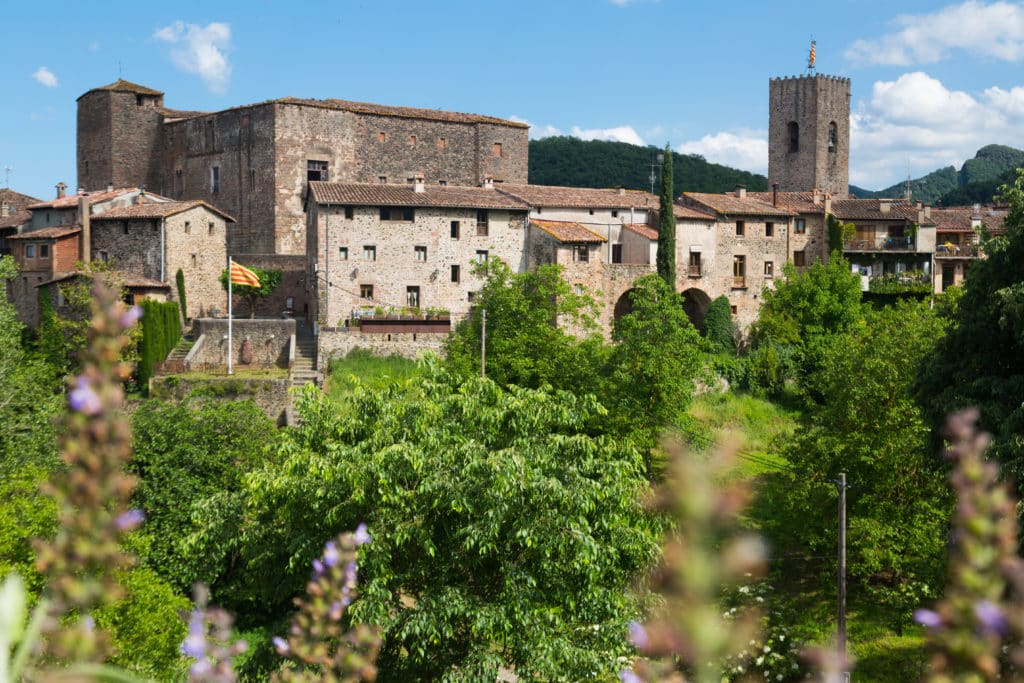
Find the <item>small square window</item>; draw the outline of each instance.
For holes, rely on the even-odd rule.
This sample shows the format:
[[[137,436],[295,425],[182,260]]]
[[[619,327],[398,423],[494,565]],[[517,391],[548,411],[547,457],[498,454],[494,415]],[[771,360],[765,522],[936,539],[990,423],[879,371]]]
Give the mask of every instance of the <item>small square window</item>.
[[[25,258],[35,258],[36,250],[36,245],[32,244],[25,245]]]
[[[447,187],[447,181],[445,180],[439,180],[438,182],[440,187],[445,188],[443,187]]]
[[[619,211],[617,210],[612,210],[611,213],[612,218],[618,218],[619,214]]]
[[[452,220],[450,226],[451,238],[457,240],[460,238],[460,221],[456,220]]]
[[[354,206],[344,206],[344,218],[350,220],[354,218]]]
[[[343,247],[339,247],[339,259],[346,262],[349,258],[349,250],[347,246]]]
[[[460,283],[460,265],[451,265],[451,282],[456,283]]]
[[[765,227],[765,237],[774,237],[774,222],[766,222]]]
[[[417,142],[417,136],[415,135],[410,135],[409,138],[409,142],[410,146],[414,146]]]
[[[764,278],[770,279],[774,277],[774,267],[772,261],[764,261]]]
[[[387,176],[383,175],[379,175],[381,176],[378,176],[378,182],[381,184],[386,184],[387,182]]]
[[[374,286],[370,284],[360,284],[360,298],[368,300],[374,300]]]
[[[794,265],[798,267],[804,267],[806,264],[806,258],[805,251],[794,251],[793,257]]]
[[[427,259],[427,246],[415,246],[414,249],[415,260],[419,262],[425,262]]]
[[[406,290],[406,305],[413,308],[420,308],[420,290],[419,286],[407,286]]]
[[[745,221],[741,220],[737,220],[735,225],[736,227],[736,236],[740,236],[740,237],[744,236],[745,232]]]
[[[377,136],[378,142],[383,143],[386,141],[386,133],[382,131],[383,132],[378,132]]]
[[[794,224],[794,233],[805,233],[806,229],[806,220],[803,218],[796,218]]]
[[[469,303],[473,303],[476,297],[477,292],[468,292],[467,295],[467,300]]]
[[[501,157],[503,151],[502,147],[502,143],[498,142],[494,142],[492,152],[494,157]]]
[[[39,244],[39,259],[48,259],[50,254],[49,253],[49,244]]]
[[[374,261],[376,260],[376,247],[373,245],[365,245],[363,248],[363,260]]]
[[[438,149],[442,149],[446,148],[447,144],[446,138],[440,136],[437,140],[437,147]]]
[[[488,262],[488,250],[476,250],[476,258],[478,263],[485,264]]]
[[[735,305],[731,305],[730,308],[732,316],[737,314],[737,306]]]
[[[574,245],[572,249],[573,256],[573,260],[577,262],[589,262],[589,245],[583,245]]]

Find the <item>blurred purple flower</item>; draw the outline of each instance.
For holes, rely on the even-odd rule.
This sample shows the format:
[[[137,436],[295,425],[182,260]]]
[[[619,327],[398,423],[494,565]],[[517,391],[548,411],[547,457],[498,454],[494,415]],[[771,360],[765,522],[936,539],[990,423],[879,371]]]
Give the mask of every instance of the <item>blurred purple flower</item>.
[[[82,625],[86,631],[91,632],[95,630],[95,621],[92,616],[87,615],[80,620]]]
[[[631,670],[627,669],[619,672],[619,678],[622,683],[642,683],[642,679],[638,676]]]
[[[335,566],[340,559],[340,554],[337,545],[332,541],[328,541],[325,545],[323,557],[323,562],[326,566],[331,567]]]
[[[143,312],[140,306],[134,305],[125,311],[120,318],[120,326],[125,329],[132,327],[142,316]]]
[[[974,613],[984,633],[1002,635],[1006,633],[1007,629],[1006,620],[999,606],[987,600],[983,600],[975,604],[974,609]]]
[[[205,677],[212,672],[212,666],[209,660],[204,658],[198,660],[190,666],[189,671],[192,677],[197,680],[205,680]]]
[[[323,562],[319,559],[314,559],[312,564],[314,571],[317,576],[321,576],[324,572],[324,566]]]
[[[931,610],[925,609],[919,609],[914,612],[913,617],[914,621],[928,628],[939,628],[943,623],[941,616],[937,613]]]
[[[343,606],[341,602],[337,602],[332,603],[328,612],[328,616],[332,621],[336,621],[340,620]]]
[[[360,523],[357,528],[354,534],[354,539],[357,545],[363,545],[370,542],[371,538],[368,532],[367,525],[364,523]]]
[[[116,528],[121,531],[127,531],[139,527],[143,522],[145,518],[144,512],[140,509],[132,509],[123,513],[116,518],[114,522]]]
[[[649,641],[648,635],[643,625],[636,621],[631,621],[629,624],[629,639],[632,644],[640,650],[644,650],[648,647]]]
[[[357,566],[355,562],[349,562],[346,566],[344,572],[344,582],[346,587],[355,585],[357,580]]]
[[[204,614],[202,610],[198,609],[194,609],[190,616],[188,630],[188,635],[181,645],[180,650],[184,655],[198,659],[203,658],[206,652],[205,625]]]
[[[97,415],[102,410],[102,405],[99,397],[89,384],[89,380],[83,376],[79,376],[77,382],[77,386],[69,394],[69,403],[71,408],[76,411],[90,416]]]
[[[290,653],[290,647],[286,640],[278,636],[272,637],[272,643],[279,654],[286,655]]]

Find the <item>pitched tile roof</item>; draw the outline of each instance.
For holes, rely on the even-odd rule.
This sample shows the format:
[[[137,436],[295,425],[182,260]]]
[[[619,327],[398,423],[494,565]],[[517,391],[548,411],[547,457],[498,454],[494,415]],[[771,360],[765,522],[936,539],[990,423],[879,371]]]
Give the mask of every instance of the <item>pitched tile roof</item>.
[[[931,208],[931,220],[935,223],[937,231],[942,232],[973,232],[972,221],[976,214],[972,207],[953,207],[949,208]]]
[[[0,230],[7,229],[16,228],[25,224],[31,221],[31,213],[26,210],[21,210],[10,214],[7,216],[0,218]]]
[[[42,201],[37,198],[14,191],[8,188],[0,189],[0,202],[6,202],[13,211],[6,216],[0,217],[0,230],[5,229],[16,228],[23,225],[31,220],[31,213],[27,210],[27,206]]]
[[[432,109],[384,105],[336,99],[314,99],[285,97],[268,101],[274,104],[289,104],[347,111],[355,113],[407,118],[433,120],[462,123],[485,123],[520,128],[528,128],[530,124],[483,115]]]
[[[722,194],[686,192],[683,197],[687,204],[692,202],[721,214],[733,215],[777,216],[786,217],[792,215],[791,211],[783,206],[776,207],[749,194],[745,197],[740,197],[733,193],[720,193]]]
[[[696,207],[687,206],[677,203],[673,203],[673,214],[678,219],[688,219],[714,221],[715,217],[714,213],[706,211]]]
[[[319,204],[367,205],[382,206],[501,209],[526,211],[529,207],[525,203],[492,189],[466,186],[427,186],[423,192],[415,192],[412,185],[360,183],[345,183],[314,181],[309,183],[311,200]]]
[[[653,241],[657,240],[659,236],[659,231],[649,226],[642,224],[623,224],[622,229],[632,232]]]
[[[160,96],[164,94],[163,92],[138,84],[121,79],[119,79],[113,83],[92,89],[77,98],[79,100],[86,95],[92,92],[100,91],[127,92],[138,94]]]
[[[824,214],[824,193],[819,194],[820,200],[816,203],[814,199],[814,192],[779,191],[777,195],[777,205],[796,213],[803,213]],[[747,196],[769,204],[775,204],[776,198],[772,192],[747,192]]]
[[[204,207],[231,222],[235,222],[234,218],[202,200],[191,200],[192,201],[147,202],[111,209],[103,213],[91,217],[92,221],[165,218],[197,207]]]
[[[1003,235],[1007,233],[1007,229],[1005,225],[1006,211],[991,209],[983,210],[981,218],[983,224],[992,235]]]
[[[574,222],[539,220],[530,220],[530,225],[543,231],[562,243],[585,243],[606,242],[607,238],[590,230],[579,223]]]
[[[846,221],[853,220],[906,221],[919,222],[923,225],[933,225],[931,219],[918,221],[919,211],[916,204],[902,199],[846,199],[832,201],[832,213],[837,219]],[[891,206],[887,213],[882,212],[881,207],[882,202],[888,202]]]
[[[105,272],[104,275],[124,286],[130,288],[161,289],[170,289],[169,284],[128,271],[112,270]],[[82,271],[56,272],[53,277],[36,285],[40,287],[78,277],[84,277],[88,275]]]
[[[80,198],[84,196],[89,198],[90,204],[115,198],[128,193],[137,191],[139,188],[119,188],[109,192],[105,191],[101,191],[87,192],[83,194],[69,194],[62,198],[39,202],[29,206],[28,209],[43,209],[47,208],[58,209],[72,208],[77,206]]]
[[[644,191],[630,190],[587,188],[536,185],[528,184],[524,185],[503,183],[498,188],[500,192],[519,199],[535,207],[623,209],[638,208],[644,209],[657,208],[659,200],[657,196]]]
[[[0,191],[0,200],[8,203],[9,205],[21,208],[25,208],[32,204],[40,202],[41,200],[25,194],[17,192],[8,188],[2,188]]]
[[[81,231],[80,225],[64,225],[23,232],[19,234],[9,236],[6,238],[10,240],[29,239],[53,239],[77,233]]]

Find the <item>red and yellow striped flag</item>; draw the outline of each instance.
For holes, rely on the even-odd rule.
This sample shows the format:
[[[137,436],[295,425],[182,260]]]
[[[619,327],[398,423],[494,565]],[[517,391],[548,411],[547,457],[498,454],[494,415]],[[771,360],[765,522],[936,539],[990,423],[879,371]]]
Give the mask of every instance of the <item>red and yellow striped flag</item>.
[[[809,56],[809,61],[808,68],[810,69],[814,68],[815,64],[816,56],[816,41],[812,40],[811,45]]]
[[[245,285],[257,288],[260,287],[260,283],[259,278],[255,272],[237,263],[232,260],[230,267],[230,279],[231,283],[239,285]]]

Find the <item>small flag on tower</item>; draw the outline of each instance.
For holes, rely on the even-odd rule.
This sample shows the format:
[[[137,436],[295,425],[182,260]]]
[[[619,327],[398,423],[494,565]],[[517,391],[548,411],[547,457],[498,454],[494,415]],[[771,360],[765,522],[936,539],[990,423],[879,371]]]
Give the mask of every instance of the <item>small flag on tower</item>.
[[[810,49],[809,58],[808,69],[815,69],[816,51],[816,41],[812,40]]]
[[[230,267],[230,280],[232,284],[251,286],[256,288],[260,287],[260,283],[259,278],[255,272],[237,263],[232,260]]]

